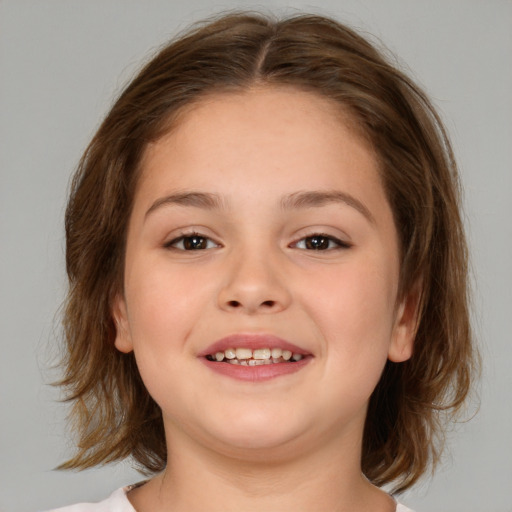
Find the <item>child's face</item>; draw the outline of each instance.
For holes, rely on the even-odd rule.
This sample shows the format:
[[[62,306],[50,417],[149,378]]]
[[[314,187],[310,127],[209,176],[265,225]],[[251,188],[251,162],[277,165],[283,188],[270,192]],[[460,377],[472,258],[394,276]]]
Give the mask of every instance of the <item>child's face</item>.
[[[401,362],[411,355],[414,321],[406,304],[396,304],[399,269],[397,233],[372,152],[329,101],[312,94],[291,89],[260,88],[241,94],[216,95],[201,102],[185,116],[177,128],[147,149],[128,230],[124,296],[117,299],[114,312],[118,325],[117,348],[125,353],[134,349],[140,372],[150,394],[162,408],[169,443],[183,436],[225,453],[265,455],[291,453],[321,445],[360,442],[367,403],[388,358]],[[280,362],[252,367],[208,360],[206,354],[248,346],[253,349],[288,348],[304,357],[298,362]],[[268,357],[265,349],[252,356]]]

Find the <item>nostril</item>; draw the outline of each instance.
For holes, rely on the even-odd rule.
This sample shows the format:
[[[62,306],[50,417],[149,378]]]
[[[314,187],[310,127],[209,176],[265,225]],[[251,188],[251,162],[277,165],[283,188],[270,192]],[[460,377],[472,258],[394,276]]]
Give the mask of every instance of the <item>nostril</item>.
[[[276,301],[272,300],[267,300],[262,302],[261,301],[260,307],[267,308],[271,308],[275,307],[276,303]],[[242,303],[236,300],[231,300],[227,302],[227,306],[234,309],[243,307]]]

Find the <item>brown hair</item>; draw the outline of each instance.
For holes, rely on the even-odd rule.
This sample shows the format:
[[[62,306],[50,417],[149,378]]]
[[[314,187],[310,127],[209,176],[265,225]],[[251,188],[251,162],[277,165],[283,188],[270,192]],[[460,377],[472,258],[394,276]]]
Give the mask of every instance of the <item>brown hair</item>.
[[[404,363],[388,363],[370,401],[363,440],[362,469],[367,478],[377,485],[393,482],[398,492],[412,485],[439,458],[442,436],[441,417],[455,417],[468,393],[476,356],[472,345],[468,311],[467,254],[461,217],[458,178],[450,143],[438,116],[423,92],[381,55],[370,43],[350,29],[330,19],[306,14],[278,21],[259,14],[230,14],[199,26],[162,49],[124,90],[87,148],[74,177],[66,215],[67,265],[70,286],[64,317],[66,348],[64,385],[73,404],[72,417],[79,441],[77,454],[61,468],[84,468],[132,456],[142,469],[150,472],[162,470],[166,463],[166,450],[161,412],[142,384],[133,355],[120,353],[114,348],[115,328],[111,312],[113,296],[122,292],[125,237],[141,159],[146,146],[171,128],[179,113],[207,94],[224,91],[243,91],[255,84],[294,86],[329,98],[348,110],[375,150],[401,242],[400,295],[405,296],[417,282],[422,284],[414,356]]]

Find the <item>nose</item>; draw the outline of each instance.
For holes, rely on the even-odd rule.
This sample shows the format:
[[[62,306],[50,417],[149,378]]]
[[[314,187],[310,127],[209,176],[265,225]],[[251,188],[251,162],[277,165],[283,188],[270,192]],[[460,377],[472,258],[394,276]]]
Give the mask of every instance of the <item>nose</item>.
[[[238,312],[248,314],[255,314],[276,313],[287,309],[291,301],[291,294],[289,289],[286,285],[283,266],[275,257],[273,261],[267,253],[250,254],[244,253],[226,263],[228,268],[225,274],[226,278],[222,284],[218,297],[219,308],[229,312]]]

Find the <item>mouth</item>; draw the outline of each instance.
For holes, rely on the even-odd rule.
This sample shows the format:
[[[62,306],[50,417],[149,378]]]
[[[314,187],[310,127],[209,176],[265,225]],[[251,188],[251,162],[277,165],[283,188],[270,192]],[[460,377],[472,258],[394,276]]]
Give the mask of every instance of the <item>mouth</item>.
[[[213,370],[230,377],[242,380],[257,381],[270,379],[276,377],[294,373],[304,367],[313,358],[312,354],[297,346],[274,336],[253,334],[246,334],[242,335],[233,335],[219,340],[199,354],[201,360]]]
[[[299,361],[304,357],[302,354],[285,349],[277,348],[262,348],[253,350],[249,348],[240,347],[238,348],[229,348],[223,351],[218,351],[213,354],[209,354],[205,356],[208,361],[224,362],[230,364],[248,366],[254,366],[274,364],[279,364],[289,362],[293,363]]]

